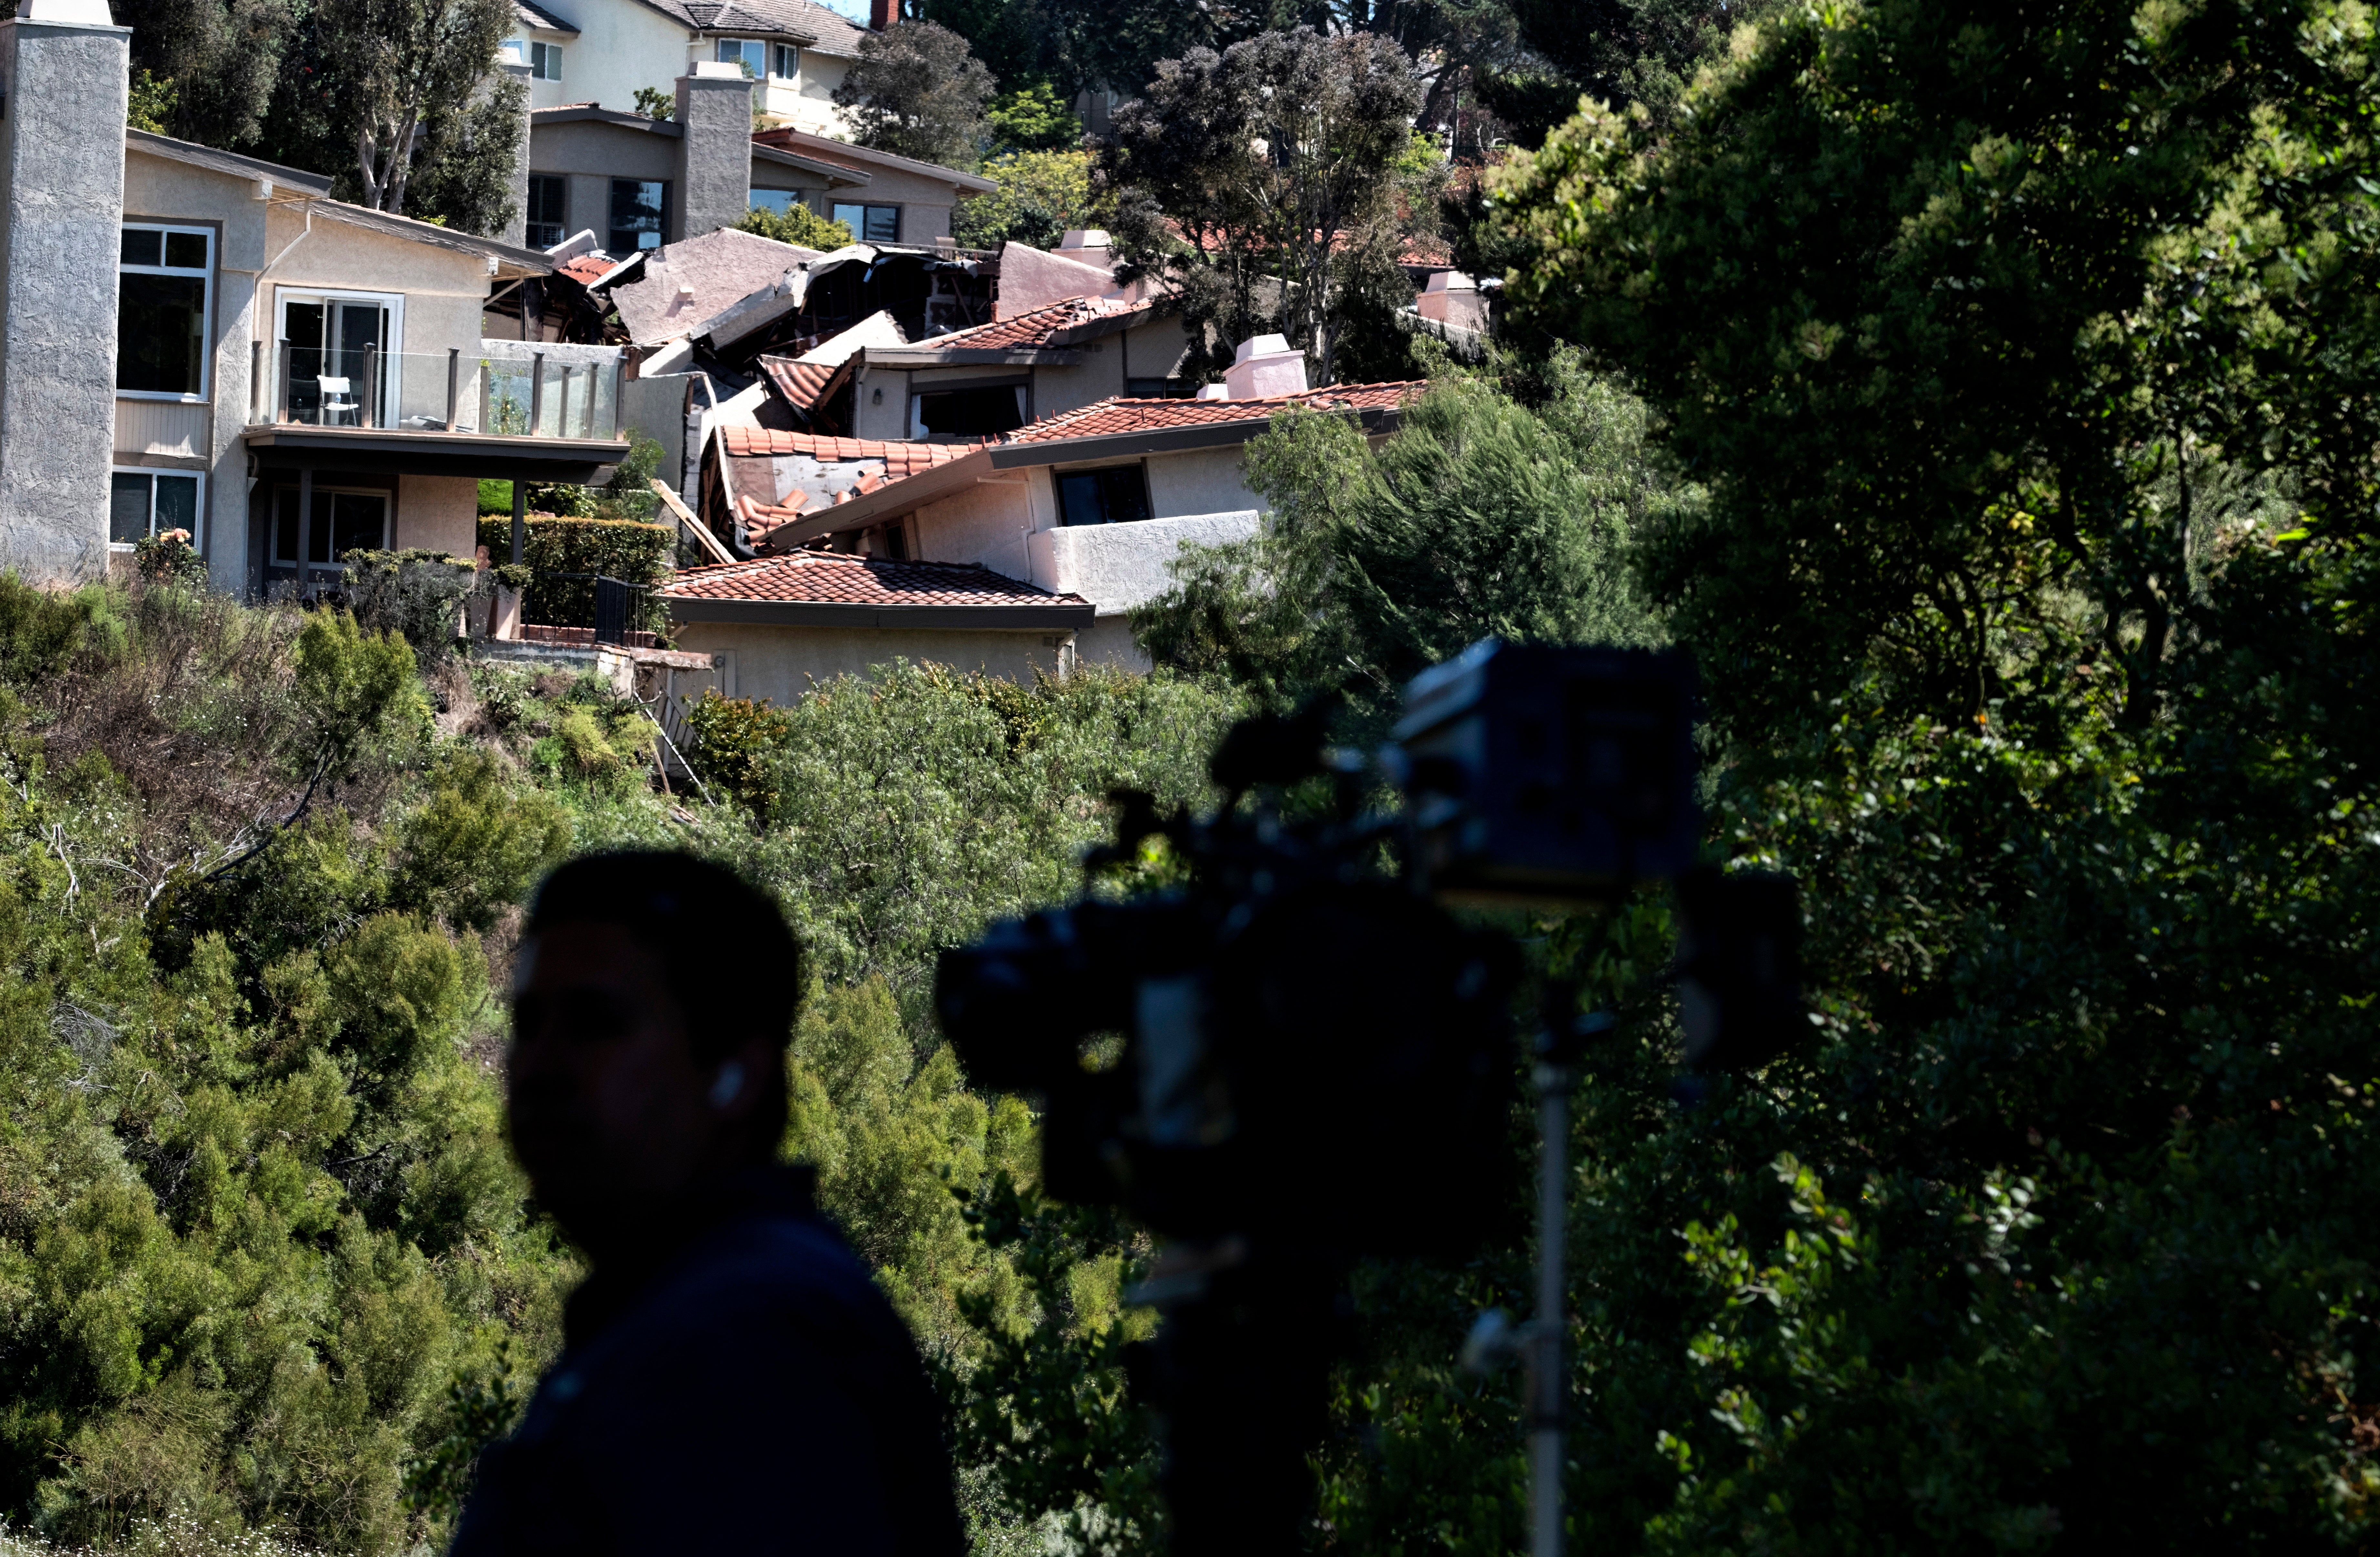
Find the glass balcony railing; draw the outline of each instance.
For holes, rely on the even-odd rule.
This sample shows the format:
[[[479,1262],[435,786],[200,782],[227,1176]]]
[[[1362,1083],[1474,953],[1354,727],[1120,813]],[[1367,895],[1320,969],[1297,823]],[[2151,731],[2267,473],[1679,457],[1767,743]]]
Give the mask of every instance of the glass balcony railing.
[[[310,426],[601,440],[617,437],[620,361],[557,360],[537,352],[519,356],[382,352],[378,348],[334,349],[284,344],[276,347],[273,402],[262,420]]]

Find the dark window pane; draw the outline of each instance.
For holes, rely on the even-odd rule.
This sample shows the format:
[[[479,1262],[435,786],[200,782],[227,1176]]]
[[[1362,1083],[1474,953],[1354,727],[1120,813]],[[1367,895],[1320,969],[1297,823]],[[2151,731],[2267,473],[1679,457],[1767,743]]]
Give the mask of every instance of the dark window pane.
[[[188,532],[194,541],[198,532],[198,493],[200,481],[197,476],[162,473],[155,476],[155,528],[157,534],[177,529]]]
[[[281,489],[275,494],[275,524],[273,555],[274,563],[292,564],[298,561],[298,493],[292,489]]]
[[[126,273],[120,276],[119,331],[116,386],[120,390],[189,395],[200,393],[202,377],[205,283],[202,278]]]
[[[865,240],[873,243],[888,243],[899,241],[899,208],[888,206],[870,206],[866,208]]]
[[[379,550],[384,545],[386,499],[373,494],[339,493],[333,495],[331,548],[328,555],[334,561],[355,549]]]
[[[1150,517],[1144,473],[1137,465],[1108,468],[1098,473],[1101,482],[1103,505],[1108,523],[1137,522]]]
[[[153,231],[127,230],[122,231],[120,241],[120,263],[131,265],[154,265],[160,263],[162,235]]]
[[[921,395],[920,413],[924,432],[942,435],[983,436],[1008,432],[1023,425],[1018,392],[1014,386],[994,386]]]
[[[203,270],[208,267],[208,240],[205,235],[190,233],[171,233],[165,235],[164,250],[166,265],[180,268]]]
[[[565,221],[566,182],[565,176],[551,175],[532,175],[529,181],[528,201],[528,217],[531,222],[559,224]]]
[[[151,477],[144,473],[119,473],[113,474],[111,484],[110,541],[128,545],[148,534]]]
[[[1098,472],[1076,472],[1059,475],[1058,483],[1062,525],[1070,526],[1100,524],[1107,520],[1102,503]]]
[[[663,225],[666,185],[660,181],[616,180],[612,181],[609,249],[616,254],[661,247]]]

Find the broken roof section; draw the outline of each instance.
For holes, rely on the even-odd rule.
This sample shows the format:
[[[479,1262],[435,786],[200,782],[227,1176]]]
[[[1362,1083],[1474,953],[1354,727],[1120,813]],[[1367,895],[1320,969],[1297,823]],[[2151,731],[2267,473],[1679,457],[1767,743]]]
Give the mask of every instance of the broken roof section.
[[[783,286],[790,271],[821,256],[820,252],[728,227],[649,252],[637,281],[613,286],[610,297],[631,339],[640,347],[661,346],[686,336],[755,296]]]
[[[1001,249],[1001,293],[997,319],[1003,321],[1074,298],[1121,298],[1146,296],[1148,288],[1146,283],[1119,284],[1105,261],[1110,257],[1104,233],[1068,234],[1077,240],[1095,237],[1101,240],[1098,245],[1048,252],[1011,239]]]

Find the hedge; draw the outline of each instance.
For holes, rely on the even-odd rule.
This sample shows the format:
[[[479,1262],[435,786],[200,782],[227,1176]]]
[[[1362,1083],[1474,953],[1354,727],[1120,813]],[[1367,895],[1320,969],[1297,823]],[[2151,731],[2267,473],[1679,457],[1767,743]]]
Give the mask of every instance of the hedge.
[[[630,584],[650,586],[665,581],[673,570],[674,538],[672,527],[625,520],[561,517],[535,513],[528,517],[524,561],[540,575],[565,574],[606,575]],[[524,621],[554,626],[592,626],[595,623],[595,585],[592,578],[538,578],[530,586],[524,606]],[[478,543],[486,547],[492,563],[507,564],[512,556],[510,516],[481,516],[478,525]],[[630,626],[658,632],[666,629],[666,609],[661,602],[644,595],[631,613]]]

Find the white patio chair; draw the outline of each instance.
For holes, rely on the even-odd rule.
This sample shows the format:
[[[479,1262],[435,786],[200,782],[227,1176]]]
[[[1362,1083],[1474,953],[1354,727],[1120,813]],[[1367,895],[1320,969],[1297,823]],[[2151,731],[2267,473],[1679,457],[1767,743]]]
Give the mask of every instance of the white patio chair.
[[[344,417],[353,422],[359,417],[359,404],[350,398],[351,380],[346,377],[334,377],[325,375],[317,380],[321,395],[322,425],[336,425],[337,419]]]

